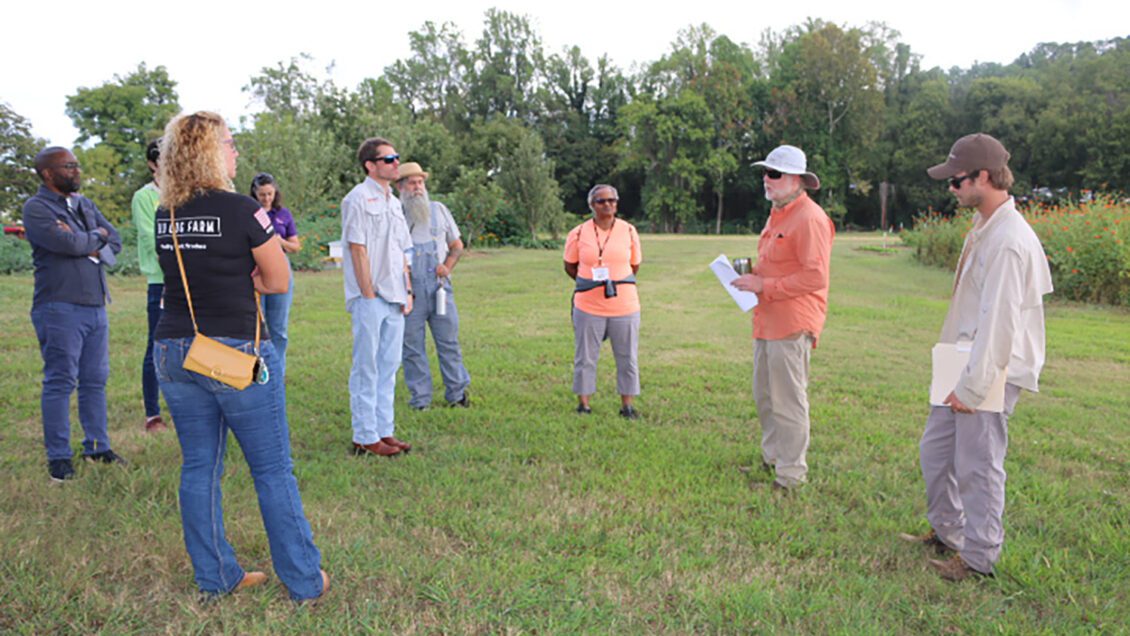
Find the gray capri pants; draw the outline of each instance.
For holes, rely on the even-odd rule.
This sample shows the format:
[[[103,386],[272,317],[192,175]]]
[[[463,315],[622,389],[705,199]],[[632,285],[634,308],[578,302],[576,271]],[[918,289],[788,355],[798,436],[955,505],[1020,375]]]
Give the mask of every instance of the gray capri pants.
[[[620,395],[640,395],[639,371],[637,362],[640,315],[638,311],[624,316],[610,317],[592,315],[574,307],[572,315],[575,335],[575,348],[573,392],[578,395],[592,395],[596,388],[596,372],[602,340],[610,340],[617,367],[617,389]]]

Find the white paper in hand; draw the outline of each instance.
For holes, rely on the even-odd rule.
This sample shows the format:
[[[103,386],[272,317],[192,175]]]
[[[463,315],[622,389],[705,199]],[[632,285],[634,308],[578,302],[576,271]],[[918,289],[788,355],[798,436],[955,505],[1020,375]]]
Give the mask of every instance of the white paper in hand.
[[[758,304],[758,299],[756,293],[743,291],[732,286],[731,282],[740,276],[733,268],[730,261],[724,254],[720,254],[709,266],[724,288],[743,312],[748,312]]]
[[[937,343],[932,350],[933,369],[930,394],[930,403],[934,406],[946,406],[943,402],[956,387],[969,360],[971,351],[969,343]],[[1000,373],[997,379],[990,388],[983,403],[978,405],[970,405],[976,410],[995,412],[1003,412],[1004,392],[1007,370]]]

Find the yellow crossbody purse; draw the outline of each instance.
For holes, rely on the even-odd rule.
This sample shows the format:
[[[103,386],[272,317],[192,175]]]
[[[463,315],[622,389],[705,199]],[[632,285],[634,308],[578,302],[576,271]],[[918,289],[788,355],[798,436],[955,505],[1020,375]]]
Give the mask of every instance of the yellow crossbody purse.
[[[198,329],[182,257],[177,238],[174,211],[170,207],[170,225],[175,251],[194,330],[194,339],[185,357],[183,368],[208,377],[231,386],[241,391],[254,382],[265,384],[269,378],[266,365],[259,356],[260,324],[262,317],[259,293],[255,291],[255,300],[257,309],[256,332],[254,349],[255,355],[248,354],[201,334]]]

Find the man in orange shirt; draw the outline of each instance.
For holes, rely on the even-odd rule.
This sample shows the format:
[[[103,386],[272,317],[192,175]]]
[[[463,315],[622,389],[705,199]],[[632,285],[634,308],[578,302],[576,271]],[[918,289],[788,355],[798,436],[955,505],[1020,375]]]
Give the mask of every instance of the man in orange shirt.
[[[809,441],[809,413],[807,391],[810,350],[815,347],[826,320],[831,248],[834,236],[834,224],[821,207],[807,195],[806,189],[820,189],[819,178],[806,170],[806,157],[799,148],[783,144],[772,151],[765,160],[753,164],[764,168],[763,179],[766,198],[773,204],[770,217],[758,243],[758,258],[752,272],[733,281],[735,288],[756,293],[759,301],[753,315],[754,359],[753,392],[762,429],[762,458],[764,468],[776,471],[773,489],[786,490],[804,484],[807,472],[806,453]]]

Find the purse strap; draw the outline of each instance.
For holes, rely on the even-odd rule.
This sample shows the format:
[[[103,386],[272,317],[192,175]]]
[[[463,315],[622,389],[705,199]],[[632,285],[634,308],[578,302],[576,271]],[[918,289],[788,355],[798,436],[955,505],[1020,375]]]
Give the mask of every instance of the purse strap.
[[[196,319],[182,256],[177,237],[174,206],[170,206],[169,210],[170,218],[170,230],[172,237],[179,270],[195,334],[200,335]],[[255,355],[259,354],[260,335],[261,323],[263,318],[259,292],[255,289],[255,303],[257,311],[255,343],[254,347]]]

